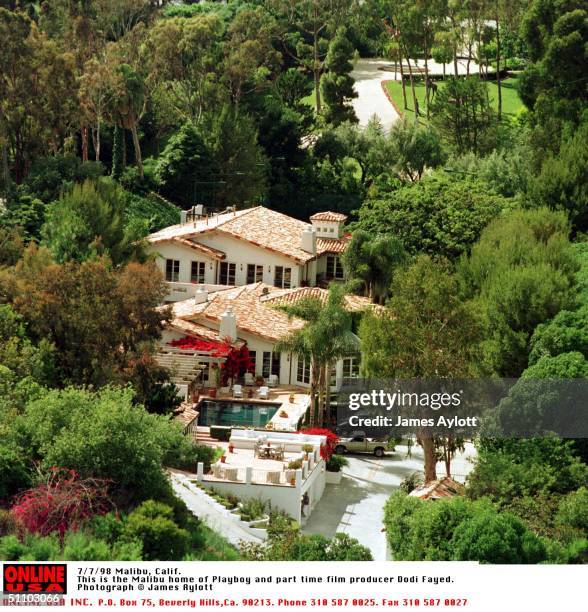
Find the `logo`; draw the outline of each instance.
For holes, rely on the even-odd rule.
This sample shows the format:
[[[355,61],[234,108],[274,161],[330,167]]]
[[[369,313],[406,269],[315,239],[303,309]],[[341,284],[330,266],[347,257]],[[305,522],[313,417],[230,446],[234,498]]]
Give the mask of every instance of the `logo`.
[[[26,564],[22,563],[5,563],[3,566],[3,594],[18,593],[42,593],[63,594],[67,594],[67,564],[50,563]]]

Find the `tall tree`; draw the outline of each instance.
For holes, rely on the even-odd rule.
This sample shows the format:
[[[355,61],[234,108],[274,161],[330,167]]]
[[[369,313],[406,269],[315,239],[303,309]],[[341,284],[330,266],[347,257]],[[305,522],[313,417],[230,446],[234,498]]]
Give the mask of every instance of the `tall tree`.
[[[330,123],[337,125],[346,121],[356,122],[357,118],[350,101],[358,95],[354,88],[354,81],[350,74],[353,68],[351,61],[354,51],[352,45],[346,37],[344,29],[340,28],[335,37],[331,40],[324,65],[325,71],[321,78],[320,84],[322,97],[326,106],[325,119]]]
[[[407,379],[469,378],[480,372],[482,328],[479,314],[472,303],[464,301],[460,295],[458,279],[446,261],[435,262],[422,254],[411,266],[395,275],[394,292],[388,303],[386,313],[367,313],[361,321],[359,330],[363,359],[362,368],[367,376]],[[435,441],[431,435],[424,434],[420,436],[425,458],[425,478],[426,482],[437,479],[435,465],[437,461]]]
[[[311,367],[311,425],[314,425],[314,416],[318,411],[318,425],[322,426],[326,418],[330,417],[330,368],[338,359],[358,353],[358,339],[352,332],[352,317],[345,309],[343,288],[337,285],[331,285],[326,305],[316,298],[307,298],[294,305],[280,307],[290,315],[306,321],[306,325],[278,343],[276,350],[295,354],[310,361]]]

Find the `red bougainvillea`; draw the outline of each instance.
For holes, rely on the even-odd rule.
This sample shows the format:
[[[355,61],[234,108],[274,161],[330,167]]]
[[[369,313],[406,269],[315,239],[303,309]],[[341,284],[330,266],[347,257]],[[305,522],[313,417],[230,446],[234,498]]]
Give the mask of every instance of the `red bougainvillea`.
[[[254,364],[247,345],[243,345],[239,349],[232,347],[225,360],[221,365],[221,384],[224,386],[229,382],[240,376],[242,376],[247,372],[254,373]]]
[[[320,447],[321,456],[326,462],[330,459],[339,441],[339,437],[333,432],[325,428],[309,428],[298,431],[298,433],[309,435],[326,436],[326,443]]]
[[[61,468],[52,468],[46,482],[21,494],[11,508],[11,512],[18,526],[31,533],[46,535],[57,531],[62,538],[67,530],[75,530],[81,522],[94,516],[107,513],[113,506],[107,495],[107,481],[93,478],[81,479],[75,471]]]
[[[198,339],[193,337],[186,336],[180,339],[173,340],[168,343],[170,346],[184,350],[191,350],[210,353],[215,357],[226,357],[232,349],[230,342]]]

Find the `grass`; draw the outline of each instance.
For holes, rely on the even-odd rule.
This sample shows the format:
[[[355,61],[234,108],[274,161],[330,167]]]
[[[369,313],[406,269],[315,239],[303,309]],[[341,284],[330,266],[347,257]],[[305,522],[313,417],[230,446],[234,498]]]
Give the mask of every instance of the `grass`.
[[[516,87],[517,77],[513,76],[501,81],[502,97],[502,105],[503,115],[508,116],[514,116],[524,106],[518,94]],[[401,83],[396,81],[387,81],[386,86],[389,94],[397,108],[409,118],[414,118],[414,112],[410,86],[407,82],[406,89],[408,109],[404,109],[404,107]],[[421,114],[425,113],[426,109],[425,102],[425,85],[421,81],[415,84],[415,91]],[[492,106],[496,111],[498,107],[498,86],[496,82],[488,81],[488,87]],[[444,82],[438,82],[439,87],[444,87]]]

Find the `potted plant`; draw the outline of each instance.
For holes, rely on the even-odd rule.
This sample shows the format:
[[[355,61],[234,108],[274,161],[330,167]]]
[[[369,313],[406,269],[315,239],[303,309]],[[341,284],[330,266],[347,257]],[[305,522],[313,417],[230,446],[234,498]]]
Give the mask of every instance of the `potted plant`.
[[[285,472],[286,480],[294,487],[296,480],[296,471],[302,467],[302,462],[301,458],[296,460],[290,461],[287,465]]]
[[[229,453],[233,453],[234,451],[234,445],[231,443],[229,443],[228,448]]]
[[[226,461],[226,455],[223,453],[220,458],[220,461],[223,465]]]
[[[312,445],[308,444],[305,444],[301,446],[303,452],[305,453],[306,459],[308,459],[311,452],[313,452],[314,448]]]
[[[342,476],[342,468],[349,464],[348,459],[340,455],[332,455],[330,459],[326,463],[326,480],[327,484],[339,484],[341,480]]]
[[[289,415],[288,414],[284,409],[280,410],[279,415],[280,418],[288,418]]]
[[[295,401],[295,396],[292,392],[289,396],[289,403],[293,404]]]
[[[252,388],[249,388],[247,392],[247,397],[249,398],[253,398],[254,394],[254,392]]]
[[[255,384],[259,387],[263,385],[264,384],[264,380],[263,376],[257,376],[255,379]]]

